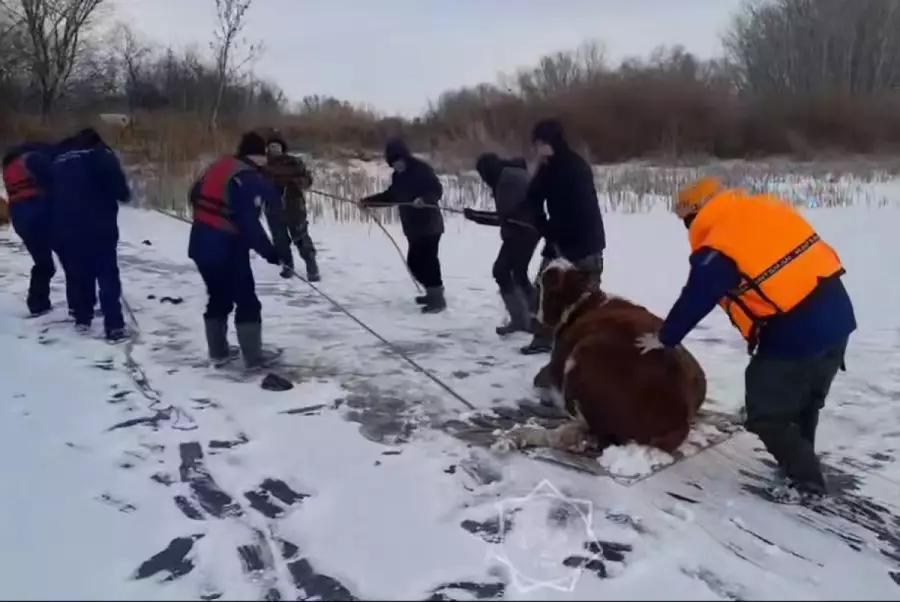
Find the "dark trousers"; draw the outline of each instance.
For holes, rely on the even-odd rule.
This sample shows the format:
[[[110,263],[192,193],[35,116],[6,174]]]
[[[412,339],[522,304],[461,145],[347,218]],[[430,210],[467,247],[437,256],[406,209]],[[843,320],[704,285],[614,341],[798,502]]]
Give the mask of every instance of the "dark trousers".
[[[502,242],[500,249],[493,265],[492,274],[502,294],[506,294],[519,289],[530,295],[533,289],[532,282],[528,275],[528,270],[531,259],[539,240],[539,235],[524,234],[516,236],[511,236]]]
[[[272,242],[282,260],[290,267],[294,268],[293,255],[291,249],[291,240],[285,220],[283,204],[280,200],[278,204],[267,204],[265,208],[265,213],[266,219],[272,238]]]
[[[44,233],[30,233],[22,238],[23,242],[33,261],[26,301],[30,313],[38,313],[49,310],[51,306],[50,295],[50,282],[56,272],[53,256],[53,252],[49,236]]]
[[[441,267],[439,257],[439,246],[441,235],[424,236],[408,239],[407,265],[414,278],[426,288],[437,288],[443,286]]]
[[[72,280],[72,294],[75,306],[72,311],[77,325],[90,325],[94,316],[94,307],[99,299],[100,308],[103,314],[104,328],[107,334],[124,328],[124,320],[121,303],[122,290],[117,255],[117,239],[94,241],[90,244],[72,245],[63,252],[67,269],[67,291]]]
[[[844,340],[819,354],[808,358],[788,359],[759,355],[752,358],[745,372],[745,401],[747,413],[746,429],[757,435],[788,477],[798,483],[824,489],[825,485],[820,464],[815,452],[815,439],[820,410],[823,408],[832,383],[843,363],[848,341]]]
[[[208,298],[204,319],[226,321],[233,310],[235,324],[250,323],[261,323],[261,304],[255,292],[255,282],[250,262],[249,252],[247,254],[225,264],[205,265],[196,264],[206,286]]]

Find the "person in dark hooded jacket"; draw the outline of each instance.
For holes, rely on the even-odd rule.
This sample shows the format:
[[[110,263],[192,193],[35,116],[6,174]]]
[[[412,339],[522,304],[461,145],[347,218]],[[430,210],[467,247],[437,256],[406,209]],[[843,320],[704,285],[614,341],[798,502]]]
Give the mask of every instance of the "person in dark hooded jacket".
[[[52,211],[54,235],[63,257],[69,264],[67,280],[74,279],[73,289],[77,298],[73,314],[78,331],[87,332],[94,316],[94,306],[98,298],[103,315],[106,338],[111,342],[120,341],[128,337],[121,306],[121,286],[117,257],[119,234],[117,220],[119,202],[130,202],[131,193],[122,167],[114,152],[93,128],[86,128],[59,143],[57,153],[53,161],[53,179],[54,189]]]
[[[31,315],[38,316],[49,312],[52,307],[50,296],[50,282],[56,271],[53,256],[53,244],[51,224],[52,182],[52,145],[45,143],[23,143],[8,150],[2,160],[3,179],[9,196],[9,216],[13,229],[19,236],[33,260],[26,303]]]
[[[476,160],[476,170],[484,182],[491,190],[495,203],[496,211],[477,211],[466,207],[463,213],[466,218],[478,224],[499,227],[502,243],[492,269],[492,274],[499,288],[504,305],[509,315],[509,322],[495,329],[498,335],[503,336],[515,332],[532,332],[531,316],[536,295],[534,287],[528,275],[528,267],[540,237],[536,226],[537,212],[525,202],[530,177],[524,159],[504,160],[494,153],[484,153]]]
[[[391,183],[387,190],[360,200],[363,207],[398,206],[403,231],[408,241],[407,264],[414,278],[426,288],[426,294],[415,299],[422,306],[422,313],[439,313],[446,308],[439,253],[439,245],[444,229],[444,223],[439,204],[444,190],[432,166],[413,156],[403,140],[393,139],[386,145],[385,160],[393,169]]]
[[[526,203],[538,213],[538,229],[546,241],[542,254],[542,270],[551,259],[559,256],[573,263],[577,268],[590,273],[599,284],[603,270],[603,253],[605,249],[605,231],[591,166],[568,145],[562,125],[554,119],[545,119],[535,125],[532,132],[532,141],[541,164],[529,184]],[[521,350],[523,354],[546,353],[552,348],[550,337],[545,333],[536,332],[532,342]]]
[[[273,241],[280,254],[286,261],[286,268],[293,269],[293,259],[290,247],[291,241],[296,245],[300,256],[305,264],[308,281],[316,282],[320,280],[319,268],[316,259],[316,248],[309,234],[306,200],[303,193],[312,186],[312,176],[302,160],[287,153],[288,147],[281,135],[273,134],[267,140],[268,159],[265,172],[281,195],[281,202],[267,205],[265,211]]]
[[[280,350],[262,348],[261,304],[255,292],[255,283],[249,253],[254,251],[274,266],[286,263],[266,234],[259,217],[262,206],[280,201],[280,195],[260,170],[267,162],[265,140],[258,134],[251,132],[242,137],[235,155],[221,157],[206,169],[191,188],[189,198],[193,211],[193,220],[189,242],[188,255],[194,261],[207,288],[208,301],[204,315],[204,324],[210,362],[215,366],[221,366],[237,358],[239,350],[228,345],[228,316],[233,312],[238,341],[246,368],[254,369],[273,364],[281,354]]]

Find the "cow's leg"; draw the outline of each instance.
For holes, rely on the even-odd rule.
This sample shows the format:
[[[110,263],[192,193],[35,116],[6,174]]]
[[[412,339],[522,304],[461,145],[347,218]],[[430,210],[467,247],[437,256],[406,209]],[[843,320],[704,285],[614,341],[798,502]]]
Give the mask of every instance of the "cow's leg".
[[[522,449],[530,447],[547,447],[549,444],[550,430],[543,427],[516,425],[502,435],[498,441],[497,446],[503,448]]]
[[[573,419],[557,427],[548,433],[548,447],[559,450],[572,453],[583,453],[591,446],[592,440],[590,429],[584,421],[579,419]]]

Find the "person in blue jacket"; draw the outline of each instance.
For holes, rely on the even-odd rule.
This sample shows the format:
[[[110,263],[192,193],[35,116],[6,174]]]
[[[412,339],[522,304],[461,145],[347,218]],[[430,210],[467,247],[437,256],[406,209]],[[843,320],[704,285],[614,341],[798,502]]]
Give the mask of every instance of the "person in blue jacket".
[[[842,279],[844,269],[836,253],[819,236],[814,229],[792,206],[771,195],[727,188],[715,178],[706,177],[680,191],[674,209],[687,229],[691,246],[690,269],[686,283],[658,331],[639,335],[636,343],[641,353],[674,348],[719,304],[747,341],[751,358],[745,373],[745,428],[758,436],[780,467],[780,480],[767,492],[775,502],[815,501],[827,493],[826,481],[814,448],[819,417],[838,370],[843,369],[849,337],[858,328],[853,305]]]
[[[218,367],[236,359],[239,350],[229,346],[227,336],[227,320],[233,310],[240,353],[248,370],[269,365],[277,360],[282,351],[263,349],[262,341],[261,304],[255,292],[255,282],[250,260],[251,249],[273,265],[286,265],[264,230],[259,218],[262,205],[280,202],[280,196],[261,171],[267,161],[265,139],[253,132],[243,134],[236,155],[222,157],[209,166],[191,188],[189,200],[193,210],[193,222],[190,235],[188,255],[194,261],[207,288],[208,298],[204,320],[209,357],[212,365]],[[281,276],[291,278],[293,272],[285,270]]]
[[[94,306],[98,298],[103,315],[106,339],[113,343],[128,337],[121,306],[121,285],[117,257],[117,247],[119,236],[117,220],[119,202],[130,202],[131,193],[122,167],[114,152],[93,128],[86,128],[59,143],[57,154],[53,161],[53,175],[55,188],[52,212],[55,237],[61,252],[69,266],[66,278],[74,281],[75,307],[73,312],[77,330],[84,332],[89,331],[94,314]]]
[[[52,192],[52,146],[46,143],[30,142],[13,147],[3,156],[2,163],[3,180],[7,189],[10,220],[14,230],[22,240],[33,261],[26,303],[32,317],[48,313],[52,307],[50,296],[50,282],[56,271],[53,256],[50,207]]]

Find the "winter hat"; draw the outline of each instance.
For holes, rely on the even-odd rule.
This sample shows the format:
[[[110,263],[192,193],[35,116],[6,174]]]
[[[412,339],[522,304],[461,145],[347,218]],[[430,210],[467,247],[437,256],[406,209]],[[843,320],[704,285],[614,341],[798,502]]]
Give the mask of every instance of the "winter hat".
[[[267,138],[266,143],[267,147],[268,146],[275,143],[280,144],[282,153],[286,153],[288,151],[288,147],[285,140],[281,135],[277,133],[273,133]]]
[[[560,122],[555,119],[544,119],[535,124],[532,131],[532,143],[540,141],[554,147],[561,145],[565,143],[565,137],[564,130]]]
[[[266,155],[266,140],[256,132],[248,132],[243,134],[240,140],[237,151],[237,155],[242,157],[251,156],[262,156]]]
[[[717,177],[706,176],[692,182],[680,190],[677,195],[676,204],[677,207],[692,208],[697,207],[725,190],[723,183]]]
[[[403,159],[408,158],[411,154],[405,142],[399,138],[395,138],[387,142],[384,153],[384,158],[388,165],[391,165],[399,159]]]

